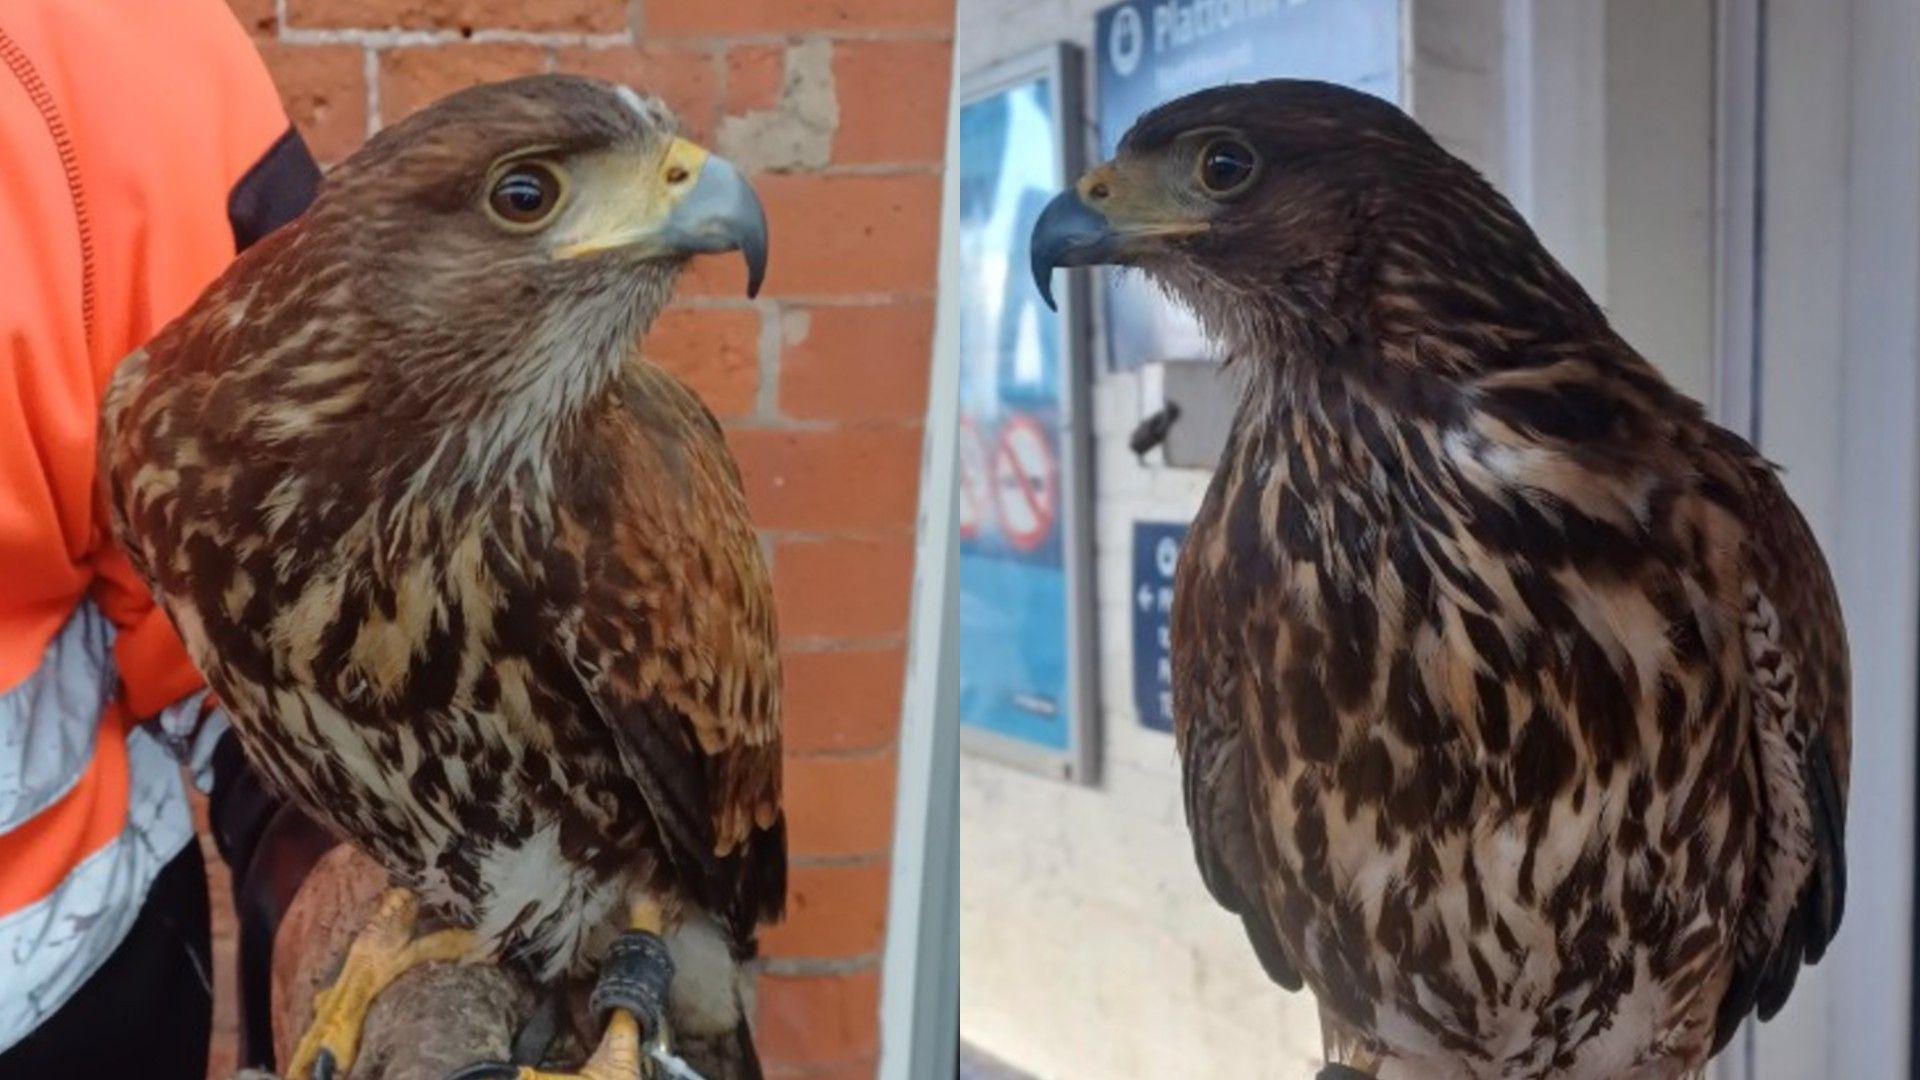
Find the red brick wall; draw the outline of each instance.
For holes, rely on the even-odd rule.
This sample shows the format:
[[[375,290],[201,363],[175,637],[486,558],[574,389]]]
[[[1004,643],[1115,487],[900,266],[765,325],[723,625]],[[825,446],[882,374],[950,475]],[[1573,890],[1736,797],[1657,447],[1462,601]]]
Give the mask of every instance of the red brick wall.
[[[868,1077],[877,1056],[877,1004],[921,427],[932,327],[938,208],[953,0],[229,0],[260,45],[294,119],[323,162],[346,156],[372,129],[467,83],[542,71],[574,71],[627,82],[671,102],[693,136],[752,170],[772,222],[771,268],[760,300],[743,299],[738,260],[706,260],[683,282],[680,299],[648,336],[645,353],[684,376],[725,421],[772,559],[786,659],[787,798],[793,859],[788,921],[767,936],[757,1027],[769,1072],[780,1077]],[[223,1002],[215,1071],[231,1060],[232,1008]]]

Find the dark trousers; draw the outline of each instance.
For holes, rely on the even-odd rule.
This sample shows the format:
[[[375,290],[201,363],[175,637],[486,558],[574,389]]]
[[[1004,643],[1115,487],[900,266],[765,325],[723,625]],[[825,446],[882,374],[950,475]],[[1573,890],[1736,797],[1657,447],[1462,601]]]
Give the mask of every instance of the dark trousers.
[[[214,780],[208,815],[217,848],[230,869],[239,928],[240,1064],[270,1071],[275,1066],[271,1022],[271,974],[273,941],[280,923],[313,865],[338,841],[295,806],[280,799],[245,761],[235,736],[229,732],[217,747],[213,758]]]
[[[109,960],[70,1001],[25,1039],[0,1055],[0,1079],[121,1080],[205,1080],[211,1013],[210,911],[204,863],[197,843],[192,843],[158,875],[129,934]],[[318,825],[266,788],[243,758],[235,736],[228,732],[216,749],[209,817],[215,845],[231,872],[239,929],[240,1064],[267,1069],[273,1068],[270,987],[273,937],[281,919],[313,864],[337,842]]]
[[[94,976],[53,1015],[20,1042],[0,1054],[0,1078],[39,1078],[176,1080],[205,1080],[212,1007],[208,882],[198,842],[191,842],[159,872],[127,937]]]

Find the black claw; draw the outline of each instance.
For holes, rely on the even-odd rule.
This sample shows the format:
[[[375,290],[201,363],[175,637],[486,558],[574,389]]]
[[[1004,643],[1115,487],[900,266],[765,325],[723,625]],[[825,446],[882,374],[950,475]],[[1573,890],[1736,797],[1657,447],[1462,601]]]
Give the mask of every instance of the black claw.
[[[337,1064],[334,1054],[330,1048],[322,1047],[317,1053],[310,1070],[310,1080],[335,1080],[337,1073]]]
[[[450,1074],[446,1080],[516,1080],[519,1074],[519,1068],[511,1063],[493,1061],[480,1061],[463,1067]]]
[[[590,1008],[600,1016],[612,1008],[621,1008],[634,1015],[641,1025],[643,1041],[651,1039],[663,1029],[668,991],[674,972],[673,962],[664,942],[658,935],[644,931],[626,931],[617,938],[602,962],[599,977],[590,999]]]
[[[566,1002],[561,992],[556,989],[541,995],[534,1010],[515,1034],[511,1046],[509,1057],[514,1064],[538,1067],[557,1038],[565,1019]]]
[[[1328,1063],[1317,1075],[1316,1080],[1375,1080],[1371,1075],[1346,1065],[1337,1063]]]

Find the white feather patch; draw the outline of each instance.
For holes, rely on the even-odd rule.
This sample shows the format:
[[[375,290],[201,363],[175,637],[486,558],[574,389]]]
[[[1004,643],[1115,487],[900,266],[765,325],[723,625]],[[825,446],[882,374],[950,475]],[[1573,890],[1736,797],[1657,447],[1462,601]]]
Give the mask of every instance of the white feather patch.
[[[676,1030],[694,1036],[729,1033],[739,1024],[745,995],[741,967],[734,959],[727,935],[709,914],[689,910],[684,918],[666,933],[666,943],[675,965],[670,1004],[671,1020]]]

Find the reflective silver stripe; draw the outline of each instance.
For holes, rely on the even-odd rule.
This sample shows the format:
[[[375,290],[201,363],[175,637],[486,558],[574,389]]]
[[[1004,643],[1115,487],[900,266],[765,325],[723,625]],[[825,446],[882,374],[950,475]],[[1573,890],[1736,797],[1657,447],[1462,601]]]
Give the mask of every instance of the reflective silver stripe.
[[[113,633],[110,623],[91,601],[82,602],[44,651],[39,666],[20,683],[0,694],[0,833],[10,831],[65,795],[90,762],[103,711],[115,689],[111,652]]]
[[[121,834],[72,870],[50,895],[0,919],[0,1051],[12,1046],[66,1002],[119,946],[137,915],[156,874],[194,838],[179,765],[157,739],[143,728],[128,736],[129,800],[127,823]]]
[[[168,749],[181,764],[185,766],[195,785],[202,793],[211,794],[213,781],[213,755],[220,739],[232,726],[223,708],[203,709],[205,694],[196,691],[165,709],[155,718]]]

